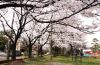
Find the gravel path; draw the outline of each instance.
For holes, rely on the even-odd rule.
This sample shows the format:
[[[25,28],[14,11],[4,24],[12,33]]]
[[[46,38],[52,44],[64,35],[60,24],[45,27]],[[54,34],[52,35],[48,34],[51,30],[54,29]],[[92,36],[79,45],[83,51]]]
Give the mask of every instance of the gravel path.
[[[2,61],[6,60],[6,57],[2,56],[0,56],[0,61]]]

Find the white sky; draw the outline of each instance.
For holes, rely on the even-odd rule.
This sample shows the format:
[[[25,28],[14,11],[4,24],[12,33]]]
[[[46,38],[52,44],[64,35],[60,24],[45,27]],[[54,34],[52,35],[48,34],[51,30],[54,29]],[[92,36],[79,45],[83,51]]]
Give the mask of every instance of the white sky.
[[[87,42],[87,47],[91,47],[91,45],[93,38],[97,38],[99,41],[100,39],[100,32],[96,32],[95,34],[87,34],[85,38],[87,39],[85,39]],[[100,41],[98,42],[100,45]]]
[[[82,25],[86,25],[93,26],[92,22],[93,24],[93,22],[98,23],[100,22],[94,17],[87,17],[79,15],[80,20],[83,22]],[[100,40],[100,32],[99,30],[98,32],[96,32],[93,34],[86,34],[85,39],[85,40],[87,43],[87,47],[91,47],[92,46],[91,42],[92,43],[93,38],[98,38],[96,39]],[[95,31],[100,29],[100,27],[99,27],[95,29],[92,29]],[[95,10],[93,10],[93,13],[97,13],[97,11]],[[100,17],[96,17],[99,19],[100,21]],[[100,41],[98,42],[100,45]],[[98,25],[100,25],[99,23]]]

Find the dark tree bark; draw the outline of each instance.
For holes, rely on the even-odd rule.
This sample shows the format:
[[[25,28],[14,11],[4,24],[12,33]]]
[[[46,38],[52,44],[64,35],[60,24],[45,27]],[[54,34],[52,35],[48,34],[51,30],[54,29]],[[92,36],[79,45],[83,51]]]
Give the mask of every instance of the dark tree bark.
[[[10,58],[10,54],[11,50],[10,51],[11,42],[10,40],[7,44],[7,60],[11,59]]]
[[[33,45],[29,44],[29,50],[28,50],[29,52],[28,55],[29,53],[28,57],[31,58],[32,58],[32,46]]]
[[[43,45],[39,45],[38,50],[38,56],[41,56],[42,58],[43,54],[43,50],[42,49]]]
[[[13,45],[12,50],[12,60],[16,60],[16,43],[13,43],[12,47]]]
[[[42,57],[43,56],[43,52],[42,48],[43,46],[41,44],[40,49],[40,56]]]

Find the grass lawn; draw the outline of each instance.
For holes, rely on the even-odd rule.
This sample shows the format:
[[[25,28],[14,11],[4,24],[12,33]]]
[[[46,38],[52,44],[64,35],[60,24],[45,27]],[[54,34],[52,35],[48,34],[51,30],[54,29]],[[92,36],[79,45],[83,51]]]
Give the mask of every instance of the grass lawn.
[[[76,61],[74,60],[73,62],[71,57],[65,57],[65,56],[57,56],[57,57],[52,57],[52,60],[50,56],[44,56],[44,57],[37,57],[33,59],[24,59],[24,64],[23,65],[100,65],[100,59],[96,59],[96,58],[89,58],[90,57],[82,58],[82,61],[80,60],[80,58],[77,59]],[[7,63],[1,64],[0,65],[9,65]],[[50,64],[50,63],[56,63],[56,64]],[[57,63],[61,63],[61,64],[57,64]],[[22,64],[21,65],[22,65]]]
[[[52,62],[50,63],[55,62],[62,63],[74,65],[100,65],[100,59],[92,58],[90,58],[86,57],[88,58],[82,58],[82,62],[79,57],[76,61],[74,60],[73,62],[72,59],[73,58],[69,57],[61,56],[53,57],[51,61],[50,56],[46,56],[44,57],[39,57],[32,59],[28,60],[30,59],[26,59],[25,62],[27,62],[23,65],[34,65],[32,64],[37,65],[46,65],[44,64],[48,63]]]
[[[83,58],[82,65],[100,65],[100,59],[92,58]],[[79,63],[76,65],[81,65]]]

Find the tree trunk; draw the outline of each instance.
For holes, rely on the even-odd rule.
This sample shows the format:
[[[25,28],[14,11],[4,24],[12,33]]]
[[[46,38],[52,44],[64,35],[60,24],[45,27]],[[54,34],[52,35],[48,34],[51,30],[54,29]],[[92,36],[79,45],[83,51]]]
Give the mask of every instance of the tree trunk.
[[[16,43],[13,43],[12,52],[12,60],[16,60]]]
[[[32,46],[33,45],[29,44],[29,53],[28,57],[31,58],[32,58]]]
[[[42,48],[43,46],[42,45],[38,45],[38,51],[37,56],[41,56],[42,57],[43,56],[43,52]]]
[[[50,59],[52,60],[52,57],[53,53],[51,52],[53,52],[52,48],[53,44],[51,39],[50,48],[50,57],[51,55]]]
[[[37,53],[37,57],[39,57],[39,44],[38,46]]]
[[[42,47],[44,46],[40,45],[40,55],[42,58],[43,52]]]
[[[7,45],[6,52],[7,50],[7,60],[9,60],[10,54],[10,43],[12,42],[8,42]]]

